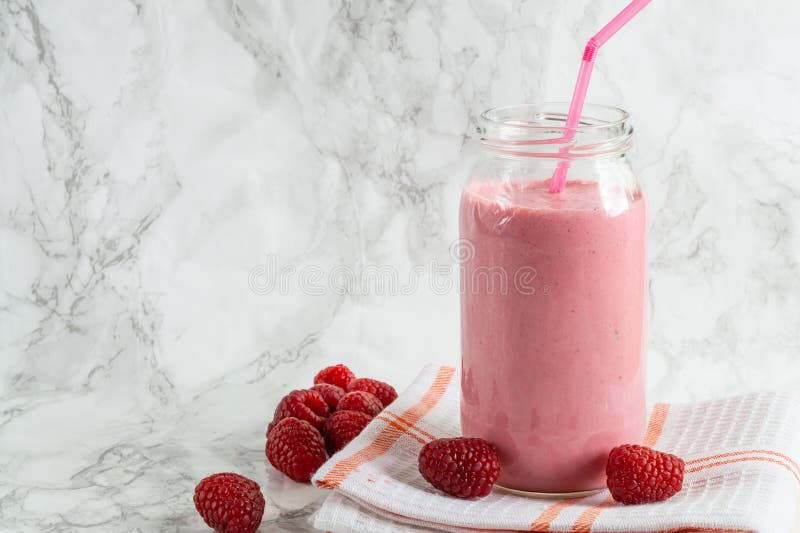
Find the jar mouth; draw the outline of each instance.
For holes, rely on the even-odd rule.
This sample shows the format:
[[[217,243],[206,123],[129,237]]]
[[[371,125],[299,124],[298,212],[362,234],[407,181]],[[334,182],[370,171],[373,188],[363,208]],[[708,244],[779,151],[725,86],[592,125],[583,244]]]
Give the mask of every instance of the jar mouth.
[[[486,110],[480,116],[481,122],[501,126],[511,126],[534,130],[551,130],[555,126],[546,121],[550,120],[560,122],[562,128],[566,128],[566,120],[569,108],[571,102],[548,102],[541,104],[520,104],[497,107]],[[579,125],[570,129],[581,130],[607,128],[613,128],[629,120],[630,116],[626,111],[618,107],[585,103]]]
[[[620,153],[630,148],[633,129],[630,123],[630,115],[623,109],[611,106],[589,104],[585,105],[578,125],[568,127],[566,123],[570,102],[549,102],[541,104],[524,104],[491,108],[480,115],[478,129],[483,144],[490,149],[511,156],[566,158],[591,157]]]

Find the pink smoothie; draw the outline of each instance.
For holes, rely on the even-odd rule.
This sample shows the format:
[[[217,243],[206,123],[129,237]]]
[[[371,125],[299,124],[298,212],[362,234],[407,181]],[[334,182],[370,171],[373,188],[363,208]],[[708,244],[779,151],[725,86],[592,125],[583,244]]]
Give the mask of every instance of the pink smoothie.
[[[460,237],[471,242],[474,253],[463,262],[462,329],[462,424],[464,436],[479,436],[497,445],[501,455],[501,486],[537,492],[575,492],[605,486],[605,461],[611,448],[622,443],[640,443],[646,417],[643,355],[646,270],[646,206],[641,196],[622,195],[623,210],[614,216],[606,214],[596,182],[569,181],[562,194],[547,193],[548,181],[500,183],[480,182],[469,185],[461,196]],[[508,284],[504,295],[499,270],[488,267],[502,267]]]

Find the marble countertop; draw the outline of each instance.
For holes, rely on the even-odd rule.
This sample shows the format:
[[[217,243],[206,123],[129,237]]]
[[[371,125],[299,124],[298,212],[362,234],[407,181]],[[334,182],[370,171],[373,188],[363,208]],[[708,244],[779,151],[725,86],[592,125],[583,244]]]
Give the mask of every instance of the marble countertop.
[[[286,388],[264,391],[260,383],[216,386],[179,406],[126,409],[114,399],[92,394],[70,394],[16,398],[16,404],[0,413],[0,531],[32,532],[209,532],[192,504],[193,487],[207,474],[226,471],[240,473],[260,483],[267,502],[260,532],[283,532],[314,531],[307,520],[326,496],[326,491],[294,482],[273,469],[264,456],[264,431],[273,409]]]

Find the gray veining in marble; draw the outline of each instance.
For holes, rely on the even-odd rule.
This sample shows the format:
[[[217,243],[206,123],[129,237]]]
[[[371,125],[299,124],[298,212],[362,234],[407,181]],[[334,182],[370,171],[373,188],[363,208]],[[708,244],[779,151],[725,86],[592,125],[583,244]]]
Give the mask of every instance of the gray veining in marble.
[[[425,361],[458,362],[458,295],[422,286],[408,295],[309,293],[295,284],[263,296],[250,289],[249,277],[272,256],[278,267],[347,267],[357,274],[377,265],[393,265],[403,274],[432,261],[452,266],[458,192],[465,177],[477,113],[496,104],[568,99],[584,41],[624,3],[610,0],[332,1],[1,1],[0,9],[0,531],[205,531],[191,504],[191,488],[204,474],[234,469],[261,482],[270,501],[262,531],[301,531],[321,494],[299,489],[272,473],[263,456],[264,427],[279,396],[308,382],[316,369],[335,360],[404,387]],[[680,401],[748,391],[800,387],[800,245],[800,76],[794,44],[800,4],[789,0],[680,2],[657,0],[601,51],[588,99],[629,109],[636,128],[635,161],[651,204],[649,386],[651,400]]]

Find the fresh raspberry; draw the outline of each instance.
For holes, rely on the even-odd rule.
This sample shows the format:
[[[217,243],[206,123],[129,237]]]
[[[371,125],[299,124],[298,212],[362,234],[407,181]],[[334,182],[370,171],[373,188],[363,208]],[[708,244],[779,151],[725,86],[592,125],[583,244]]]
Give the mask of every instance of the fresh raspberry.
[[[319,431],[308,422],[290,416],[279,421],[268,435],[265,453],[271,464],[290,478],[299,482],[308,482],[316,471],[327,459],[325,444]]]
[[[315,390],[321,394],[332,411],[336,409],[341,398],[345,395],[345,391],[340,387],[327,383],[321,383],[311,387],[310,390]]]
[[[376,396],[380,401],[384,408],[393,402],[398,397],[396,390],[389,384],[376,380],[368,378],[360,378],[351,381],[348,387],[348,392],[357,391],[363,391],[368,392]]]
[[[360,434],[363,429],[367,426],[373,418],[368,414],[358,411],[339,410],[332,414],[327,420],[324,427],[325,440],[329,453],[332,454],[338,451]]]
[[[612,496],[615,500],[625,504],[633,504],[655,502],[666,500],[682,489],[685,462],[676,456],[637,445],[621,445],[611,450],[606,467],[607,484]]]
[[[342,364],[337,364],[323,369],[317,373],[314,379],[314,384],[327,383],[335,385],[346,391],[350,382],[355,379],[355,374],[346,366]]]
[[[373,417],[382,411],[383,407],[381,401],[374,395],[368,392],[362,391],[353,391],[344,395],[339,402],[337,410],[344,410],[359,411],[367,414]]]
[[[194,494],[194,505],[206,524],[217,532],[232,533],[252,533],[257,530],[261,522],[265,506],[265,500],[257,483],[243,476],[233,473],[217,473],[205,478],[196,486]]]
[[[288,417],[294,417],[308,422],[316,428],[321,428],[330,410],[328,405],[320,392],[311,390],[293,390],[281,400],[275,410],[273,419],[268,428],[267,435],[277,423],[281,420]]]
[[[498,454],[492,445],[480,438],[447,438],[432,441],[426,444],[419,453],[419,471],[426,480],[436,488],[456,497],[463,498],[483,497],[489,494],[500,472],[500,464]]]

